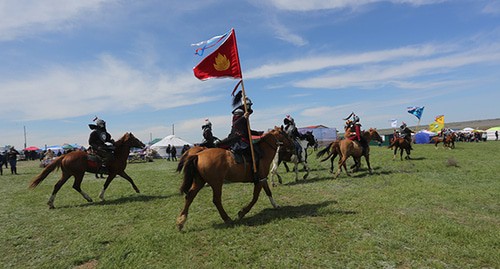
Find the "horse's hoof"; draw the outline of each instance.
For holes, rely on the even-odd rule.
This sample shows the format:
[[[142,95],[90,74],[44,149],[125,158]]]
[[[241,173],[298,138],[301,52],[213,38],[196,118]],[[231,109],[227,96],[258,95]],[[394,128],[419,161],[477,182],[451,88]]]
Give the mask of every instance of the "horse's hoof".
[[[54,205],[50,204],[49,205],[49,209],[55,209]]]
[[[180,232],[183,228],[186,221],[186,216],[182,215],[177,218],[176,223],[178,229]]]

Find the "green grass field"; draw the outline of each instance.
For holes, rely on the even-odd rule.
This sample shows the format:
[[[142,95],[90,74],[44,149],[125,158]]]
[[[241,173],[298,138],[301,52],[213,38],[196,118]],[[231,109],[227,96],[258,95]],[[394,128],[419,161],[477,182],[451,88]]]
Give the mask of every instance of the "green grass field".
[[[320,163],[313,155],[309,160],[312,169],[309,180],[295,182],[293,173],[285,174],[283,166],[280,170],[285,184],[272,188],[274,198],[281,207],[273,210],[264,192],[253,209],[241,220],[230,226],[224,224],[212,202],[211,188],[204,188],[193,202],[188,220],[182,233],[176,229],[175,221],[184,203],[184,198],[178,192],[181,176],[174,172],[176,163],[159,160],[149,163],[130,163],[127,170],[142,192],[136,195],[129,183],[118,177],[107,190],[105,202],[98,202],[98,195],[104,181],[87,174],[81,187],[97,202],[87,203],[72,187],[72,178],[60,191],[55,201],[56,210],[49,210],[46,203],[61,171],[54,172],[34,190],[27,190],[29,181],[41,171],[37,161],[19,162],[17,176],[4,169],[4,175],[0,177],[0,254],[0,268],[302,268],[500,268],[500,142],[458,143],[455,150],[436,149],[431,145],[415,145],[411,161],[392,160],[392,153],[389,149],[372,147],[371,158],[374,175],[369,175],[365,169],[348,178],[343,172],[337,180],[332,180],[328,162]],[[234,184],[225,184],[223,191],[223,203],[228,214],[235,220],[239,210],[251,200],[253,184]]]

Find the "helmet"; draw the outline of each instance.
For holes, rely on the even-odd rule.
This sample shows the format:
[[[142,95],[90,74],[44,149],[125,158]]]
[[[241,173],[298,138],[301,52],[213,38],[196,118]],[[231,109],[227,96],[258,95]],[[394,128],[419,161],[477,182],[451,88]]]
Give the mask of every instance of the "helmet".
[[[359,117],[357,115],[353,114],[353,122],[357,123],[358,121],[359,123]]]
[[[244,114],[244,110],[242,108],[238,107],[239,108],[234,109],[232,113],[235,115],[242,115]]]
[[[97,126],[101,128],[105,128],[105,126],[106,122],[103,120],[96,117],[94,120]]]

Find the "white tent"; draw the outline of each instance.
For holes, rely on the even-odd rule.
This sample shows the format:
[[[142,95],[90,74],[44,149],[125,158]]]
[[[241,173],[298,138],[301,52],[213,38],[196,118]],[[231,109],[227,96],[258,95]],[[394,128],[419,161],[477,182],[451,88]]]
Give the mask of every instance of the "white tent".
[[[157,151],[159,155],[163,158],[167,157],[166,156],[166,149],[168,145],[175,146],[177,151],[177,156],[180,156],[181,152],[183,146],[187,144],[187,145],[192,146],[192,144],[174,135],[169,135],[164,138],[151,146],[150,148]]]

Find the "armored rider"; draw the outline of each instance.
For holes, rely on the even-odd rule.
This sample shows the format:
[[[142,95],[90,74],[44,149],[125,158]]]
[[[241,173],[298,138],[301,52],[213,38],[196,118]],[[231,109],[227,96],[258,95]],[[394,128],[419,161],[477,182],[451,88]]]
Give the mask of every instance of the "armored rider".
[[[343,119],[346,120],[345,133],[346,131],[346,138],[353,141],[358,141],[362,149],[362,154],[364,155],[368,146],[368,144],[365,138],[361,136],[361,129],[360,118],[353,112],[347,117]]]
[[[89,137],[89,144],[92,151],[96,153],[97,156],[101,158],[104,163],[112,159],[113,155],[114,148],[114,141],[111,137],[111,135],[107,132],[106,127],[106,122],[96,116],[94,119],[95,124],[89,124],[89,127],[92,131]]]
[[[201,144],[201,146],[205,146],[209,148],[214,148],[215,146],[214,142],[216,139],[217,138],[213,136],[212,129],[212,123],[208,120],[210,119],[206,118],[204,123],[205,124],[201,126],[204,140]]]
[[[289,115],[286,115],[286,116],[283,121],[285,126],[284,129],[285,131],[292,140],[294,143],[296,151],[296,155],[298,156],[299,162],[302,162],[302,148],[299,142],[297,141],[303,136],[299,133],[293,118]]]

